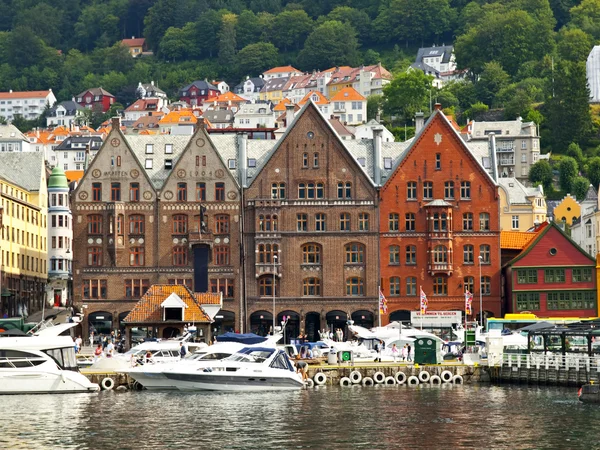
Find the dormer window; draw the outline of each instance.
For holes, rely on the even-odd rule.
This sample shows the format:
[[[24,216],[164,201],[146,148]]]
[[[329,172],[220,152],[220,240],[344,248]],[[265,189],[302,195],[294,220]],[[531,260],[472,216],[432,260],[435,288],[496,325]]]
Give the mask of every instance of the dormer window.
[[[165,159],[165,169],[172,169],[173,163],[172,164],[172,159]]]
[[[185,320],[185,310],[187,307],[186,303],[176,294],[172,293],[162,302],[161,307],[163,315],[163,321],[176,321],[181,322]]]

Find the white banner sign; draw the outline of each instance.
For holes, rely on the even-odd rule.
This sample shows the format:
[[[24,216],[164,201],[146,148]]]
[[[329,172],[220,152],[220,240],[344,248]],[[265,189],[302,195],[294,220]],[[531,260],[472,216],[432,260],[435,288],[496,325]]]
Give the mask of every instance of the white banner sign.
[[[420,311],[411,311],[411,320],[413,327],[419,327],[422,319],[423,326],[430,327],[450,327],[455,324],[461,323],[462,320],[461,311],[432,311],[428,310],[425,315],[421,315]]]

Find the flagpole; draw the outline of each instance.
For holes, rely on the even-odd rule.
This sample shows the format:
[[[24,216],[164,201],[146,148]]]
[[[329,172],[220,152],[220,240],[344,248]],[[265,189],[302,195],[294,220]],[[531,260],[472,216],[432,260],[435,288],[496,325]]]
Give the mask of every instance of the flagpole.
[[[422,304],[423,306],[422,293],[422,285],[420,285],[420,290],[419,294],[420,302],[420,307],[421,325],[421,332],[423,329],[423,311]]]
[[[381,306],[382,308],[381,301],[381,286],[378,286],[378,296],[377,294],[378,301],[378,305],[377,309],[378,313],[378,327],[381,327]]]

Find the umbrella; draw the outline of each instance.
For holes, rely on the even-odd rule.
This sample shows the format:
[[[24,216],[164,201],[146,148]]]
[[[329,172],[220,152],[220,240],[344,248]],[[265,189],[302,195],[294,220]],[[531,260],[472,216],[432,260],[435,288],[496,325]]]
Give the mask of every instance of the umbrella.
[[[523,332],[527,332],[540,330],[555,327],[555,325],[551,323],[545,321],[539,322],[523,327],[516,331]]]
[[[26,336],[27,334],[21,330],[19,329],[8,329],[0,332],[0,336]]]

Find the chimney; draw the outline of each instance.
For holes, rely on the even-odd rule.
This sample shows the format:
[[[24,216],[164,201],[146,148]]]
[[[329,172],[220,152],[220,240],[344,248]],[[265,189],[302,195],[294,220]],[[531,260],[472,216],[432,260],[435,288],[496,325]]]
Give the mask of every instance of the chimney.
[[[494,134],[493,132],[488,134],[489,140],[489,147],[491,155],[491,162],[493,173],[492,177],[496,183],[498,179],[498,169],[497,162],[496,147],[495,132]]]
[[[374,178],[374,182],[376,186],[381,186],[381,167],[382,159],[381,155],[382,139],[383,130],[381,127],[377,127],[373,129],[373,148],[374,156],[373,154],[374,162],[373,166],[374,168],[374,172],[373,174]]]
[[[151,84],[153,86],[154,86],[154,82],[152,79]]]
[[[415,115],[415,135],[416,135],[423,129],[424,125],[424,113],[422,112],[417,112]]]
[[[434,108],[434,110],[439,111],[441,110],[441,104],[439,103],[435,103]]]
[[[240,177],[240,184],[242,188],[247,188],[247,137],[246,133],[238,133],[237,136],[239,162],[238,162]]]
[[[111,119],[112,129],[113,130],[119,130],[120,128],[120,117],[116,116]]]
[[[286,127],[290,126],[294,118],[295,110],[295,105],[291,103],[287,103],[289,104],[286,104]]]
[[[203,117],[199,117],[197,120],[196,125],[196,130],[204,129],[206,125],[205,123],[205,119]]]
[[[90,150],[90,146],[89,141],[85,149],[84,169],[84,173],[87,172],[88,166],[89,166]]]

